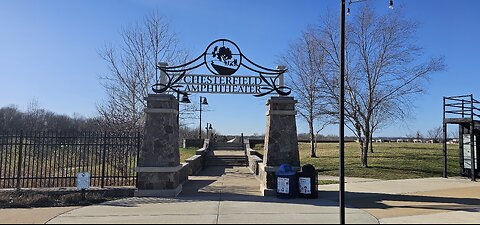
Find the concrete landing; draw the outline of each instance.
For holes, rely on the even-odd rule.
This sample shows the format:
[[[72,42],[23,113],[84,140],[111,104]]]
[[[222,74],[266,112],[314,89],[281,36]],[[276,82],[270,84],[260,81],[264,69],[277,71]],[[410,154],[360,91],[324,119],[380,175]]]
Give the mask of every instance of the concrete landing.
[[[75,210],[59,216],[49,222],[53,224],[66,223],[157,223],[165,224],[170,223],[177,224],[181,223],[232,224],[244,223],[251,224],[264,224],[268,223],[285,224],[293,223],[310,224],[330,224],[339,222],[339,211],[336,202],[324,199],[314,200],[281,200],[271,197],[260,197],[259,183],[246,167],[210,167],[203,171],[199,176],[191,177],[191,181],[185,185],[183,193],[176,199],[144,198],[133,198],[110,202],[102,205],[92,206]],[[378,223],[377,219],[364,211],[350,208],[347,212],[347,223],[359,223],[374,224]]]

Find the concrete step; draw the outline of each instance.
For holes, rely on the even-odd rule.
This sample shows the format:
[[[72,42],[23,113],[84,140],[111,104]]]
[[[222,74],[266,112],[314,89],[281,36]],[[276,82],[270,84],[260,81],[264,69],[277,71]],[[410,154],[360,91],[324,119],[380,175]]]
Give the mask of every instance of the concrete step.
[[[208,158],[206,159],[216,159],[214,158],[221,159],[246,159],[247,157],[243,155],[238,156],[234,155],[233,156],[221,155],[210,155],[206,157]]]
[[[206,162],[206,166],[247,166],[248,162],[246,156],[232,155],[223,155],[219,156],[209,155],[211,156],[207,156]]]
[[[222,147],[214,148],[214,150],[223,150],[238,151],[244,151],[243,145],[242,147]]]
[[[244,145],[241,143],[213,143],[213,145],[212,146],[214,150],[244,150]]]
[[[236,162],[234,163],[238,162],[243,163],[248,161],[245,159],[207,159],[206,162],[223,162],[227,163],[232,162]]]
[[[205,166],[236,166],[243,167],[248,165],[245,163],[205,163]]]
[[[210,161],[206,161],[206,163],[222,163],[227,164],[231,163],[236,164],[244,164],[248,162],[245,160],[208,160]]]
[[[227,162],[229,163],[225,162],[206,162],[205,166],[247,166],[247,163],[245,162]]]

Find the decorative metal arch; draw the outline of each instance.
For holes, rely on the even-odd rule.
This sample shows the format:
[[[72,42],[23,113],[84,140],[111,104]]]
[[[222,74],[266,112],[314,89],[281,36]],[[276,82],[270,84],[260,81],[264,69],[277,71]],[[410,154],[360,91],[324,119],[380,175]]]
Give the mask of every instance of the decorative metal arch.
[[[156,79],[156,83],[152,87],[153,92],[158,93],[163,93],[168,91],[172,91],[179,94],[188,95],[187,92],[180,90],[184,85],[179,82],[188,74],[186,73],[205,65],[210,72],[215,75],[226,76],[232,75],[242,66],[247,69],[259,75],[259,76],[262,81],[261,93],[255,94],[254,97],[260,97],[275,93],[279,94],[281,96],[287,96],[291,94],[291,88],[279,84],[279,79],[288,69],[272,69],[261,66],[255,63],[244,55],[243,54],[235,43],[227,39],[219,39],[212,42],[200,56],[189,62],[180,65],[168,67],[163,67],[157,64],[157,68],[163,72],[167,79],[165,84],[160,83],[158,77]],[[217,57],[217,61],[225,63],[222,65],[214,64],[215,60],[208,61],[208,56]],[[231,52],[231,49],[225,47],[225,43],[230,44],[238,52]],[[223,47],[214,46],[217,43],[222,43]],[[213,46],[213,51],[209,52]]]

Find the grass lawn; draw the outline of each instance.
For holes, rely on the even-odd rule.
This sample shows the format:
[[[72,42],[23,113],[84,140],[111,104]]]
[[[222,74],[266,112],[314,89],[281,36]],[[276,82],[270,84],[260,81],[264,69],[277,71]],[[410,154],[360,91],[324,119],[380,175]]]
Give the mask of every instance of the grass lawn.
[[[358,143],[346,143],[345,162],[346,176],[351,177],[355,177],[379,179],[387,180],[420,178],[431,177],[442,177],[442,143],[431,144],[423,143],[374,143],[374,153],[369,153],[369,168],[362,168],[360,165],[360,151]],[[301,161],[301,165],[310,164],[314,165],[321,175],[325,175],[338,176],[339,158],[338,148],[338,143],[318,143],[317,154],[318,158],[310,158],[310,143],[299,143]],[[448,176],[459,176],[460,171],[459,166],[459,162],[458,145],[448,145]],[[263,154],[263,145],[258,145],[254,148]]]
[[[356,177],[380,179],[386,180],[405,179],[432,177],[442,177],[442,143],[433,144],[421,143],[374,143],[374,153],[369,153],[369,168],[362,168],[360,165],[360,152],[358,143],[346,143],[345,162],[345,172],[347,177]],[[319,143],[317,151],[318,158],[310,158],[310,145],[302,143],[299,145],[302,165],[307,164],[311,164],[315,166],[321,175],[327,175],[338,176],[338,167],[339,162],[338,143]],[[448,176],[459,176],[459,162],[458,145],[449,145]]]
[[[198,148],[194,147],[190,147],[192,148],[180,148],[180,162],[185,162],[185,160],[195,155],[196,155],[196,150],[198,150]]]

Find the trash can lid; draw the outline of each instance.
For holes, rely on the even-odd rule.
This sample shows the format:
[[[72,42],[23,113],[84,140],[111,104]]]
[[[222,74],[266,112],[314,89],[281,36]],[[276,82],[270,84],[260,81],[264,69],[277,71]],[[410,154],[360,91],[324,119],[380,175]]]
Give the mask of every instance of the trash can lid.
[[[316,173],[316,170],[314,166],[310,164],[307,164],[302,167],[302,172],[305,173]]]
[[[282,164],[277,171],[276,174],[279,175],[289,176],[294,175],[297,173],[294,171],[292,166],[288,164]]]

